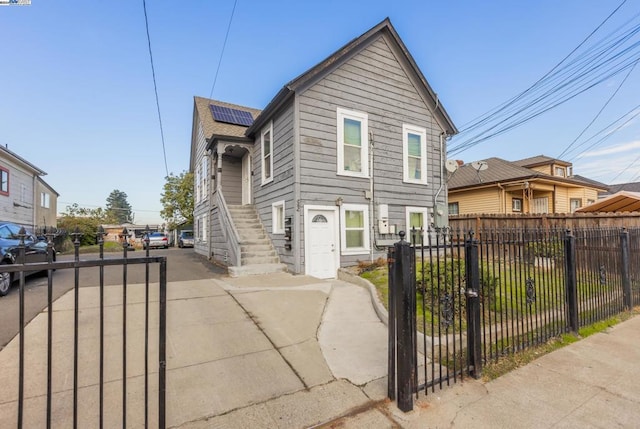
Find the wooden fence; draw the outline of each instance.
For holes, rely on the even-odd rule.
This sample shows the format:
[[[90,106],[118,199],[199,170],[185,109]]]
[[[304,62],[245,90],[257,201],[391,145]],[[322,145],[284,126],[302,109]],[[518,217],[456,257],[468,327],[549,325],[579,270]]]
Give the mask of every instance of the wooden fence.
[[[570,229],[609,228],[627,228],[640,227],[640,211],[631,213],[585,213],[563,214],[518,214],[514,215],[496,214],[464,215],[449,215],[449,226],[454,230],[471,230],[515,228],[525,229],[540,228],[566,228]]]

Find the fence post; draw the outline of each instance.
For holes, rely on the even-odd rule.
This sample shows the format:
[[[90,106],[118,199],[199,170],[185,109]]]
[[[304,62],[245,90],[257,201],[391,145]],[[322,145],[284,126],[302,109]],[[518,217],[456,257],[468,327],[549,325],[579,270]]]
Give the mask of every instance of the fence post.
[[[413,395],[416,385],[414,387],[416,350],[415,336],[412,331],[416,325],[415,319],[416,315],[415,302],[415,274],[413,270],[413,264],[414,250],[408,242],[404,241],[405,234],[402,230],[400,234],[401,241],[394,244],[394,260],[392,266],[393,273],[390,273],[390,308],[393,301],[393,308],[390,312],[389,322],[390,336],[394,336],[396,340],[394,357],[396,365],[395,371],[391,371],[389,375],[389,386],[390,398],[397,397],[398,408],[404,412],[413,411]],[[397,395],[391,391],[396,389],[392,384],[392,378],[397,379]],[[393,323],[395,332],[391,332]],[[389,367],[393,370],[391,361]],[[391,313],[395,316],[392,321]],[[395,373],[395,377],[391,374]]]
[[[389,247],[388,252],[388,340],[388,396],[390,400],[396,400],[396,353],[397,349],[396,344],[396,322],[395,299],[397,284],[395,280],[395,267],[396,263],[395,252],[395,247]]]
[[[482,348],[481,337],[480,314],[480,299],[479,295],[480,285],[479,262],[478,253],[478,242],[473,236],[473,232],[471,232],[469,238],[465,242],[465,266],[467,286],[466,294],[467,320],[467,360],[470,371],[470,375],[477,379],[481,377],[482,369]]]
[[[629,233],[626,228],[623,228],[621,235],[621,270],[623,290],[623,298],[624,308],[630,311],[633,307],[630,276],[629,269],[630,260],[629,247]]]
[[[575,237],[569,229],[567,228],[565,238],[565,280],[567,307],[568,314],[567,315],[568,326],[571,331],[577,332],[579,327],[578,318],[577,282],[576,265]]]

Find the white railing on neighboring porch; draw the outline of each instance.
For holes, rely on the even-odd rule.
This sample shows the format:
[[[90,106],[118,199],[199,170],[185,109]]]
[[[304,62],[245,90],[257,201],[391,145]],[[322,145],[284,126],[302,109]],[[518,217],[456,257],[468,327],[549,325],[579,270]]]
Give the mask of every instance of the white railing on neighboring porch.
[[[240,237],[234,225],[224,198],[222,192],[219,188],[215,194],[215,201],[219,208],[220,219],[221,227],[228,251],[228,261],[230,266],[241,266],[241,254]]]

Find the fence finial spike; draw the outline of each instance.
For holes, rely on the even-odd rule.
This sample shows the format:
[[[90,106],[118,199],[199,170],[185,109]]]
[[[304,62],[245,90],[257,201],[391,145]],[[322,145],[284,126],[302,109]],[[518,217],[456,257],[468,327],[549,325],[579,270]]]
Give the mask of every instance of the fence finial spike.
[[[405,231],[399,231],[400,240],[403,241],[404,241],[404,239],[406,235]]]

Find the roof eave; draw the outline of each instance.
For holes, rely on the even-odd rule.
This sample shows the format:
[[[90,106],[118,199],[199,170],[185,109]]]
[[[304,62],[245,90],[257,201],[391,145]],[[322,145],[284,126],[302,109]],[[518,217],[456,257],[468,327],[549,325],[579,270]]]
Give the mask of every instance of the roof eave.
[[[293,96],[294,92],[288,85],[285,85],[261,112],[250,127],[249,126],[245,132],[245,136],[249,138],[255,134],[267,121],[273,114],[277,111]]]

